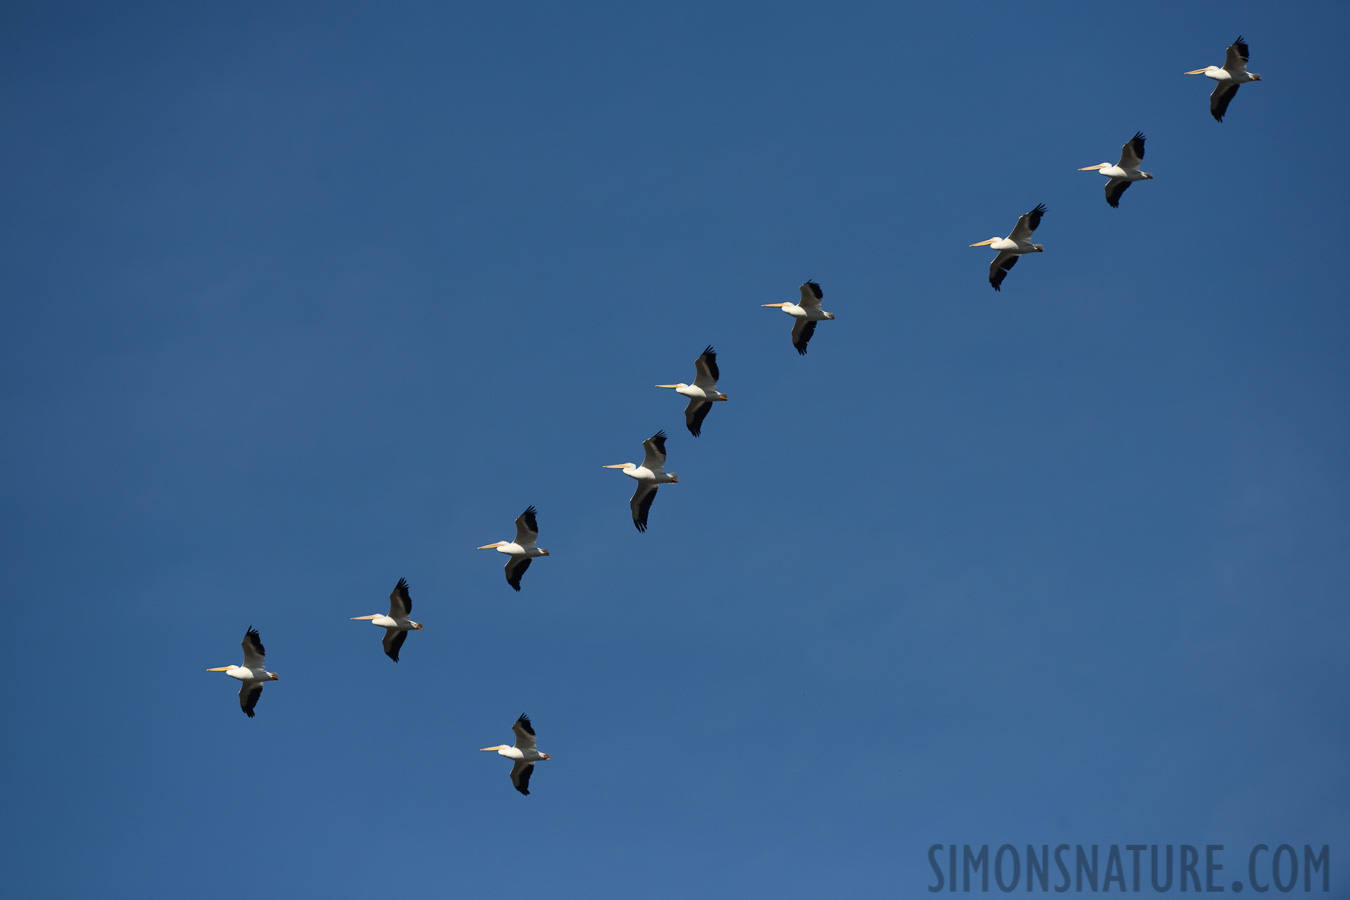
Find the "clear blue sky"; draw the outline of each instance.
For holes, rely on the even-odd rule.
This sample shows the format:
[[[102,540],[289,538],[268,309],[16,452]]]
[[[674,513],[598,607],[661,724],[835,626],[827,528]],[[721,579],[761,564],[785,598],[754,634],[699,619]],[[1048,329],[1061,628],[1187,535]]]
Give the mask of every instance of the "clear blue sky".
[[[0,10],[4,324],[0,331],[0,563],[9,621],[0,834],[13,896],[264,897],[463,896],[525,892],[548,897],[927,896],[931,843],[1224,843],[1236,855],[1254,842],[1329,845],[1340,890],[1350,849],[1350,603],[1350,393],[1344,4],[1077,4],[582,4],[79,4],[11,2]],[[642,439],[663,427],[679,484],[661,489],[645,535],[628,518],[631,481],[601,465],[640,459]],[[991,250],[971,248],[1040,203],[1045,253],[1023,260],[996,295],[986,282]],[[1216,62],[1241,32],[1265,81],[1242,88],[1222,126],[1208,116],[1209,81],[1181,73]],[[719,349],[724,392],[696,441],[683,429],[683,400],[652,385],[688,380],[705,345]],[[251,721],[238,711],[235,682],[204,670],[238,661],[245,626],[259,627],[276,672]],[[549,556],[511,592],[498,555],[472,548],[512,536],[512,519],[534,503]],[[549,754],[523,798],[490,753],[524,710]],[[361,615],[380,612],[405,576],[421,622],[394,666]],[[1148,134],[1147,181],[1109,209],[1096,172],[1137,129]],[[813,278],[833,313],[801,358],[777,309]]]

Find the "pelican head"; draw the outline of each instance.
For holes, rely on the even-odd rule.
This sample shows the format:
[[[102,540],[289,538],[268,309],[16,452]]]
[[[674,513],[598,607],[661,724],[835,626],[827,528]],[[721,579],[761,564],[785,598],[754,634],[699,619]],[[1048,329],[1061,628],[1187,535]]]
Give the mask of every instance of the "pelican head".
[[[480,752],[493,751],[499,751],[504,749],[508,749],[506,745],[497,745],[490,747],[484,748],[480,748]]]
[[[506,545],[509,542],[503,541],[499,541],[494,543],[476,548],[477,549],[495,549]]]
[[[989,239],[969,245],[971,247],[987,246],[1004,239],[998,235]]]
[[[1108,162],[1103,162],[1103,163],[1087,167],[1078,168],[1078,171],[1095,171],[1111,167],[1112,164]]]
[[[1212,65],[1203,68],[1186,72],[1187,75],[1206,74],[1212,71],[1218,71],[1220,67]]]

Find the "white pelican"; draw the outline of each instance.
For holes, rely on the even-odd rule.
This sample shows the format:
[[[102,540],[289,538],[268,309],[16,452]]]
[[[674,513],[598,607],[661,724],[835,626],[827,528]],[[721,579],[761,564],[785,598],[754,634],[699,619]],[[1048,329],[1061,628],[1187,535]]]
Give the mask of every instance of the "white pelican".
[[[505,566],[505,573],[508,584],[516,591],[520,591],[520,579],[529,566],[533,558],[550,555],[548,549],[537,548],[538,530],[535,507],[531,505],[515,520],[516,532],[515,542],[499,541],[476,549],[495,549],[499,552],[511,556]]]
[[[686,424],[689,431],[695,438],[700,435],[701,425],[711,408],[714,401],[726,401],[729,396],[716,390],[719,374],[714,347],[708,346],[696,361],[696,378],[692,385],[683,383],[655,385],[656,387],[674,389],[680,394],[691,398],[685,410]]]
[[[633,522],[640,532],[646,532],[648,514],[660,483],[678,483],[678,475],[664,472],[666,457],[665,445],[666,435],[663,430],[643,442],[645,453],[642,467],[630,462],[604,466],[605,468],[622,469],[625,474],[637,480],[638,484],[630,501]]]
[[[824,311],[821,307],[823,293],[819,284],[813,281],[808,281],[800,286],[801,300],[800,306],[789,302],[762,304],[762,307],[780,308],[795,319],[792,334],[793,345],[801,356],[807,354],[807,346],[814,332],[818,321],[835,319],[834,314]]]
[[[386,628],[386,633],[382,641],[386,655],[395,662],[399,662],[399,653],[409,630],[423,630],[423,625],[410,619],[412,604],[406,579],[400,578],[390,596],[390,610],[388,615],[370,615],[359,617],[352,617],[353,621],[367,620],[376,626]]]
[[[264,682],[279,680],[279,675],[265,670],[265,651],[260,639],[260,633],[250,626],[247,630],[241,645],[244,655],[244,664],[240,666],[232,665],[207,669],[212,672],[223,672],[242,682],[238,697],[242,711],[250,718],[255,716],[254,709],[260,697]]]
[[[1247,72],[1246,67],[1249,57],[1249,47],[1240,35],[1235,42],[1227,48],[1225,65],[1221,67],[1212,65],[1184,73],[1189,75],[1200,74],[1219,82],[1210,96],[1211,112],[1216,121],[1222,122],[1227,109],[1241,84],[1262,80],[1262,75]]]
[[[1118,208],[1119,199],[1132,182],[1154,178],[1153,173],[1143,172],[1139,168],[1145,153],[1145,136],[1137,131],[1133,138],[1123,146],[1120,161],[1114,166],[1107,162],[1079,169],[1079,171],[1098,171],[1110,179],[1105,186],[1106,200],[1111,207]]]
[[[989,282],[996,291],[1001,291],[1000,286],[1007,274],[1013,267],[1022,253],[1043,252],[1043,245],[1031,243],[1030,238],[1040,223],[1042,217],[1046,211],[1044,204],[1040,204],[1030,212],[1020,217],[1014,229],[1007,238],[994,237],[969,246],[973,247],[988,246],[1000,252],[989,268]]]
[[[511,728],[516,736],[514,746],[500,745],[480,749],[484,751],[495,751],[500,755],[515,761],[510,775],[514,788],[523,795],[529,795],[529,783],[536,761],[549,760],[550,756],[537,750],[535,732],[527,715],[522,714]]]

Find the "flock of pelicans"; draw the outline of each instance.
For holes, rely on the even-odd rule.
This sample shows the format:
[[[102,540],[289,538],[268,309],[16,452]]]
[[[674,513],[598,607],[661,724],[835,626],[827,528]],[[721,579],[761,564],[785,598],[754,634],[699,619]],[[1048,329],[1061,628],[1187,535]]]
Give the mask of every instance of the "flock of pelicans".
[[[639,532],[646,532],[649,512],[660,485],[678,483],[677,474],[664,472],[666,432],[660,431],[643,442],[644,458],[641,466],[630,462],[605,466],[622,471],[638,483],[629,503],[633,522]],[[716,390],[719,374],[715,350],[710,345],[696,360],[694,382],[658,385],[690,398],[685,411],[686,428],[697,438],[714,402],[728,400],[727,395]],[[244,664],[218,667],[207,671],[223,672],[242,683],[239,692],[240,709],[251,719],[265,682],[278,680],[278,675],[265,668],[265,651],[258,631],[250,626],[242,642]],[[539,532],[535,507],[530,506],[515,520],[516,538],[480,546],[506,555],[505,576],[510,587],[519,592],[521,578],[534,559],[550,555],[548,550],[537,546]],[[969,246],[988,246],[999,252],[989,270],[989,282],[996,291],[1022,254],[1044,251],[1042,245],[1030,241],[1046,210],[1043,203],[1020,218],[1008,238],[996,237]],[[1240,36],[1227,50],[1225,65],[1189,71],[1185,74],[1202,74],[1218,83],[1210,97],[1211,114],[1220,123],[1240,85],[1261,80],[1261,75],[1247,72],[1248,45]],[[400,578],[391,594],[389,613],[352,617],[385,629],[383,652],[396,663],[408,633],[424,627],[411,619],[412,603],[407,581]],[[1139,170],[1144,156],[1145,136],[1139,132],[1123,146],[1120,162],[1112,166],[1108,161],[1078,171],[1098,171],[1108,179],[1105,189],[1107,203],[1114,208],[1131,183],[1151,179],[1153,174]],[[510,776],[515,789],[526,796],[535,762],[551,758],[537,749],[535,733],[529,718],[523,714],[513,723],[514,744],[481,748],[514,760]],[[818,322],[836,318],[821,308],[823,293],[819,284],[810,280],[800,286],[801,302],[761,304],[784,312],[793,318],[792,344],[804,356]]]

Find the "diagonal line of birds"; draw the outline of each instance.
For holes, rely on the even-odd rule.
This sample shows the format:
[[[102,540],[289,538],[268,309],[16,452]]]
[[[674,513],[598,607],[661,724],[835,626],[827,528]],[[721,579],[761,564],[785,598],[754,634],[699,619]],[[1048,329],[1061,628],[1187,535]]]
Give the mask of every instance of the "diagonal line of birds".
[[[648,530],[649,515],[660,485],[679,483],[678,474],[665,471],[667,433],[659,431],[642,442],[644,455],[642,464],[627,462],[603,466],[621,471],[637,483],[629,505],[634,526],[640,534]],[[720,375],[715,348],[708,346],[696,360],[694,382],[656,385],[690,398],[685,410],[686,429],[697,439],[715,402],[726,402],[729,396],[716,390]],[[1044,252],[1044,246],[1031,240],[1048,210],[1042,203],[1020,217],[1007,237],[995,236],[969,246],[987,246],[998,252],[989,269],[989,284],[1000,292],[1004,281],[1022,255]],[[1240,35],[1226,50],[1225,64],[1188,71],[1186,75],[1203,75],[1217,83],[1210,97],[1210,115],[1221,124],[1240,85],[1263,80],[1260,74],[1248,72],[1249,46]],[[538,547],[539,529],[536,507],[530,505],[515,521],[515,539],[478,546],[506,555],[505,578],[512,590],[520,593],[522,579],[534,559],[550,556],[548,549]],[[266,682],[279,680],[277,673],[266,670],[264,649],[259,631],[249,626],[241,643],[244,664],[211,668],[206,671],[222,672],[242,683],[238,695],[241,710],[252,719]],[[1122,146],[1120,160],[1083,167],[1078,171],[1096,171],[1107,178],[1104,195],[1109,207],[1118,208],[1122,196],[1132,183],[1154,179],[1152,173],[1142,171],[1146,137],[1138,131]],[[790,342],[800,356],[805,356],[819,322],[835,320],[835,315],[821,308],[824,294],[819,282],[808,281],[800,285],[800,302],[761,303],[762,307],[779,309],[793,319]],[[385,654],[396,663],[408,633],[424,629],[422,624],[411,619],[412,603],[408,582],[401,577],[390,595],[389,613],[352,617],[352,621],[366,621],[385,630],[382,642]],[[522,713],[512,725],[515,743],[482,748],[514,761],[509,775],[514,789],[527,796],[534,765],[551,757],[537,750],[535,731],[529,717]]]

